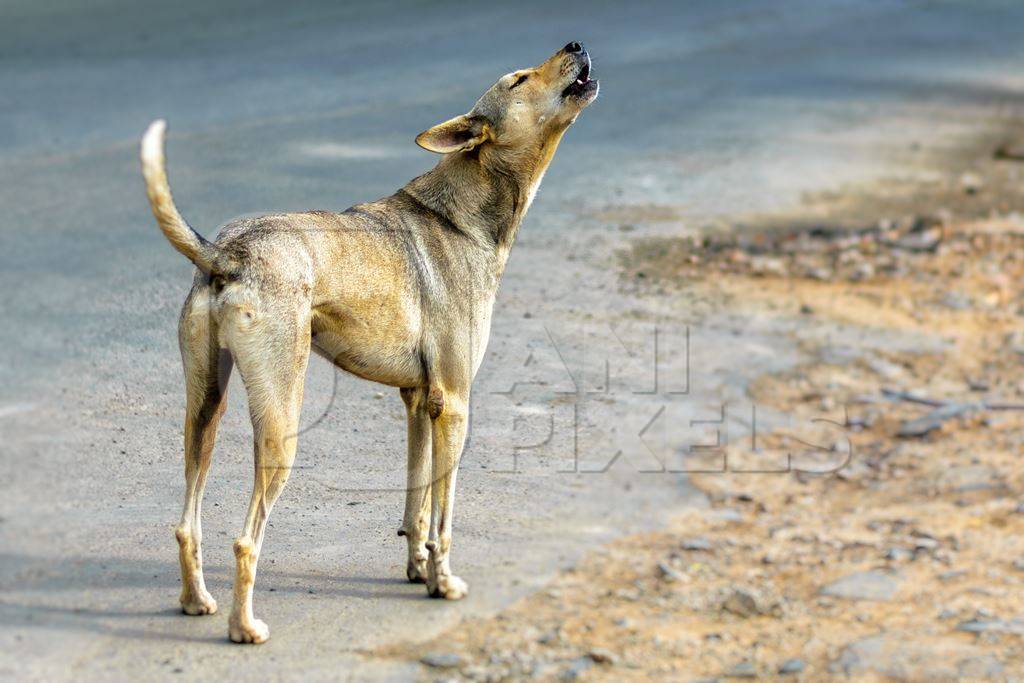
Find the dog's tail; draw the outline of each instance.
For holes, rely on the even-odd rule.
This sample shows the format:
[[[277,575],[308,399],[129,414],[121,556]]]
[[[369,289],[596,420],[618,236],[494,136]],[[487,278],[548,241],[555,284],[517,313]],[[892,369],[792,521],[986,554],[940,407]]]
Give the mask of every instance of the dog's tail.
[[[218,247],[204,238],[188,225],[177,209],[173,201],[166,173],[164,153],[164,143],[166,124],[165,120],[155,120],[148,128],[142,139],[141,146],[141,160],[148,198],[154,215],[160,228],[175,249],[184,255],[206,274],[218,273],[217,262],[220,251]]]

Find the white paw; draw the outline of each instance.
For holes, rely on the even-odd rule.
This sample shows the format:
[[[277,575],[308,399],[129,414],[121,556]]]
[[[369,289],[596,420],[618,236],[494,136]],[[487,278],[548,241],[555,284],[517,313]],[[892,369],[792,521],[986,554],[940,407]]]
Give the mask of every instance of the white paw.
[[[449,600],[460,600],[468,594],[468,584],[459,577],[452,575],[441,575],[436,578],[436,585],[431,586],[428,582],[428,589],[431,597],[442,598]]]
[[[196,596],[192,595],[182,596],[180,602],[182,610],[185,614],[192,616],[207,615],[216,613],[217,609],[217,602],[208,592],[204,591]]]
[[[410,583],[426,583],[428,574],[426,558],[419,559],[415,558],[409,558],[407,565],[407,577]]]
[[[257,644],[265,642],[269,637],[269,628],[267,624],[261,620],[254,619],[248,622],[238,624],[232,623],[229,624],[229,637],[231,641],[238,643],[248,643]]]

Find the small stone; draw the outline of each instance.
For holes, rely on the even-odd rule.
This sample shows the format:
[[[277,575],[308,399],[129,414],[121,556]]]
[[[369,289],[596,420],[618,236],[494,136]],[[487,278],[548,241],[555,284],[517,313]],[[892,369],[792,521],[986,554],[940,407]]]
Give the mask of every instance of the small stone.
[[[613,665],[617,663],[618,659],[617,655],[609,650],[604,648],[594,648],[589,651],[587,656],[596,663],[601,664]]]
[[[783,277],[787,276],[788,272],[785,265],[781,259],[761,256],[755,256],[750,261],[749,265],[752,273],[756,275],[766,276]]]
[[[961,292],[951,292],[946,293],[939,302],[944,307],[954,310],[968,310],[972,308],[974,304],[973,300],[969,295]]]
[[[977,173],[968,171],[962,174],[960,178],[960,183],[961,187],[966,194],[972,195],[978,193],[984,186],[984,179]]]
[[[757,672],[753,664],[748,661],[743,661],[734,666],[723,675],[727,678],[757,678]]]
[[[896,562],[903,562],[911,560],[914,556],[912,552],[904,548],[894,547],[887,550],[884,556],[885,559]]]
[[[685,575],[671,567],[666,561],[659,561],[657,564],[660,576],[665,580],[669,582],[682,582],[686,580]]]
[[[899,587],[898,582],[890,575],[877,571],[864,571],[845,576],[823,587],[820,591],[822,595],[853,600],[888,601],[893,598]]]
[[[778,673],[784,675],[800,673],[804,671],[805,665],[803,661],[795,658],[791,658],[782,663],[778,669]]]
[[[958,624],[956,628],[959,631],[973,633],[1001,633],[1019,635],[1024,635],[1024,619],[996,620],[983,620],[975,619]]]
[[[446,652],[429,652],[420,659],[421,663],[429,667],[446,669],[460,667],[464,661],[462,657],[456,653]]]
[[[753,616],[764,615],[781,616],[781,605],[777,602],[770,601],[757,591],[749,588],[739,587],[733,589],[722,603],[722,609],[733,614],[746,618]]]
[[[1002,674],[1005,666],[993,655],[981,655],[979,656],[966,658],[959,661],[957,665],[959,677],[963,680],[990,680]]]
[[[945,470],[939,479],[939,487],[944,491],[955,493],[966,493],[996,489],[1005,486],[1000,472],[994,468],[984,465],[956,465]]]
[[[594,661],[589,657],[584,656],[575,658],[569,662],[567,668],[562,671],[560,678],[566,681],[576,680],[586,671],[594,665]]]
[[[683,550],[692,551],[710,552],[713,548],[711,541],[703,537],[696,537],[683,540],[681,546]]]

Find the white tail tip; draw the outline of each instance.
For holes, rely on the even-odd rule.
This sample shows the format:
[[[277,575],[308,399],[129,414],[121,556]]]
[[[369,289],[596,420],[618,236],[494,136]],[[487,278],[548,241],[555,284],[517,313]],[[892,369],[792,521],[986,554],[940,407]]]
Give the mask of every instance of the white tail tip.
[[[142,161],[156,161],[162,159],[163,149],[163,144],[167,125],[165,120],[159,119],[152,122],[147,129],[142,139],[141,152]]]

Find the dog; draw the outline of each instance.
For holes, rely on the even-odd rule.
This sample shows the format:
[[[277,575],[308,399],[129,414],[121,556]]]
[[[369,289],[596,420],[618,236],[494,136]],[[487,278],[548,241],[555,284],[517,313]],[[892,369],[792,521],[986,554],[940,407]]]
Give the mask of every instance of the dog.
[[[305,371],[311,350],[354,375],[398,388],[407,412],[408,452],[407,489],[402,529],[408,548],[407,579],[425,583],[430,596],[456,600],[466,595],[469,587],[450,569],[453,499],[457,470],[466,435],[470,388],[487,346],[496,292],[515,236],[565,131],[598,95],[600,82],[591,78],[591,59],[581,43],[571,42],[538,66],[506,74],[487,90],[469,112],[429,128],[416,138],[417,145],[442,156],[436,166],[388,197],[340,212],[315,211],[244,218],[226,224],[212,243],[186,224],[172,199],[164,161],[165,121],[152,122],[141,142],[141,158],[148,199],[160,229],[173,246],[196,266],[194,281],[179,318],[179,340],[186,384],[184,511],[176,530],[182,579],[181,608],[188,615],[214,614],[218,605],[205,586],[202,567],[200,509],[218,423],[226,405],[226,386],[236,365],[247,392],[254,435],[255,482],[243,529],[233,546],[237,565],[229,627],[231,641],[260,644],[269,638],[268,624],[254,617],[251,597],[268,515],[287,481],[294,460]]]

